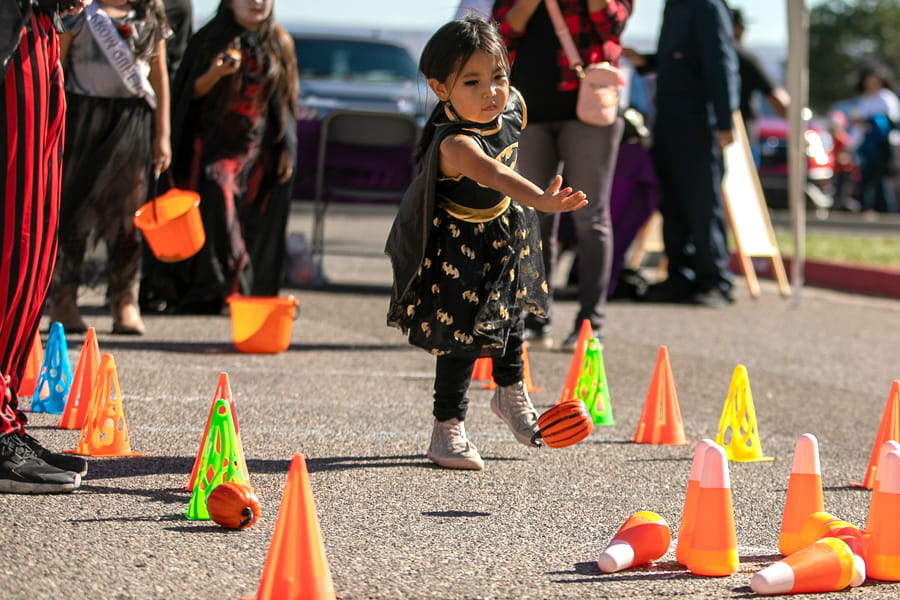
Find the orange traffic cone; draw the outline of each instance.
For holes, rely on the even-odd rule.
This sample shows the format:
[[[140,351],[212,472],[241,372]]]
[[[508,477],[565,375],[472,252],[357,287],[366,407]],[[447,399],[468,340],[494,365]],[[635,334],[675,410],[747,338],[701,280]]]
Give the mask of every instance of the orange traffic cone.
[[[705,576],[727,576],[736,572],[739,562],[727,457],[723,448],[717,445],[707,447],[704,454],[702,474],[697,496],[695,524],[691,540],[691,548],[687,555],[687,567],[693,574]]]
[[[311,491],[305,461],[300,454],[295,454],[291,462],[274,531],[270,543],[257,593],[256,600],[332,600],[336,598]]]
[[[471,378],[474,381],[483,381],[488,382],[492,381],[492,359],[489,357],[478,357],[475,361]]]
[[[824,504],[817,439],[811,434],[806,433],[800,436],[796,442],[791,474],[789,480],[778,542],[779,552],[785,556],[791,555],[805,546],[801,541],[801,530],[810,514],[824,510]]]
[[[870,526],[867,531],[869,539],[866,555],[866,560],[868,575],[874,579],[886,581],[900,581],[900,452],[890,451],[884,457],[879,468],[882,472],[879,479],[878,487],[873,493],[873,498],[870,504],[869,516]]]
[[[220,372],[215,392],[210,407],[206,423],[199,448],[190,474],[188,483],[185,487],[185,491],[193,491],[198,470],[202,461],[203,455],[210,429],[210,424],[214,416],[214,411],[217,400],[222,399],[227,401],[230,414],[230,419],[234,427],[234,435],[237,455],[243,458],[243,452],[234,401],[227,372]],[[241,466],[245,482],[249,480],[249,475],[245,461],[241,459]]]
[[[600,569],[605,573],[612,573],[651,562],[663,556],[668,549],[671,540],[669,527],[666,521],[657,514],[649,511],[639,511],[629,517],[616,533],[612,540],[601,554],[597,562]]]
[[[660,346],[655,367],[650,382],[642,411],[636,431],[631,441],[641,443],[676,445],[684,445],[688,443],[685,436],[673,378],[666,346]]]
[[[863,534],[858,528],[848,522],[842,520],[829,513],[822,511],[817,511],[808,516],[801,529],[799,540],[800,547],[804,548],[823,538],[832,537],[840,539],[846,543],[854,554],[863,557],[865,552],[865,543]]]
[[[860,585],[865,578],[865,565],[860,557],[853,554],[846,543],[836,538],[824,538],[765,568],[753,575],[751,579],[751,589],[758,594],[791,594],[839,591],[852,584]]]
[[[871,524],[870,520],[873,515],[879,512],[877,505],[876,507],[877,502],[881,497],[873,492],[878,490],[880,484],[881,472],[876,470],[875,482],[872,495],[870,499],[870,503],[865,528],[867,532],[871,531]],[[879,455],[878,464],[880,465],[884,457],[888,452],[895,451],[900,452],[900,442],[889,440],[883,444]]]
[[[471,380],[486,381],[480,388],[494,390],[498,385],[493,381],[492,374],[492,365],[491,358],[486,357],[476,359]],[[533,384],[527,350],[528,343],[521,345],[521,359],[523,363],[523,379],[527,392],[539,392],[542,390]]]
[[[532,380],[530,365],[527,349],[528,344],[523,344],[521,357],[523,362],[523,377],[526,389],[529,392],[540,392],[541,388],[535,386]]]
[[[676,561],[682,565],[687,565],[687,556],[690,551],[691,541],[696,519],[696,504],[703,466],[703,459],[707,448],[715,444],[711,439],[702,439],[695,446],[681,517],[675,551]]]
[[[95,328],[88,327],[79,356],[68,397],[61,417],[57,427],[64,429],[79,429],[83,427],[95,383],[100,360],[100,355]]]
[[[76,449],[68,452],[81,455],[98,457],[137,456],[142,455],[131,450],[127,425],[125,420],[120,389],[113,356],[105,353],[101,358],[96,381]]]
[[[755,410],[746,367],[742,365],[737,365],[734,370],[719,424],[719,429],[714,442],[724,447],[729,460],[737,462],[749,462],[772,461],[773,457],[766,457],[762,453]]]
[[[573,352],[562,393],[556,403],[560,403],[575,397],[573,396],[582,367],[589,340],[593,337],[593,329],[589,320],[585,319],[581,324],[578,337]]]
[[[851,482],[851,485],[868,489],[873,489],[878,465],[877,461],[881,447],[888,440],[900,440],[900,381],[893,380],[883,412],[864,477],[862,482]]]
[[[43,349],[39,332],[36,330],[32,345],[30,349],[24,372],[16,392],[17,396],[29,397],[33,396],[43,360]]]

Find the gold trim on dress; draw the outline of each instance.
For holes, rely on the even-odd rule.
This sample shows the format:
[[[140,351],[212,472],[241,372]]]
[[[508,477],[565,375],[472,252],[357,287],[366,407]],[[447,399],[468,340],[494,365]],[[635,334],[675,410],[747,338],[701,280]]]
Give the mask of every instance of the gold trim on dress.
[[[495,219],[505,212],[510,205],[511,199],[507,196],[494,206],[487,208],[474,208],[461,205],[445,197],[442,196],[438,198],[437,205],[453,217],[466,222],[477,223],[482,223]]]

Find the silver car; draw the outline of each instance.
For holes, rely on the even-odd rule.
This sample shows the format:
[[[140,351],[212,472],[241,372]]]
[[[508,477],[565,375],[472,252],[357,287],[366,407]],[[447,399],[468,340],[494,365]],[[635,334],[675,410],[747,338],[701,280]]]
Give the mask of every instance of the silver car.
[[[300,113],[302,119],[320,119],[331,110],[340,109],[368,110],[411,114],[424,121],[434,101],[409,51],[401,44],[373,37],[308,33],[293,33],[300,79]]]

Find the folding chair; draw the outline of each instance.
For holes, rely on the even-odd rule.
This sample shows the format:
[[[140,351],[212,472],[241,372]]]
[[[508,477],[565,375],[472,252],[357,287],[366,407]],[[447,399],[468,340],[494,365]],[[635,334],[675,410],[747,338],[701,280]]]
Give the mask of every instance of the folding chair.
[[[324,250],[324,217],[329,202],[336,197],[372,201],[396,199],[398,203],[412,178],[413,170],[412,154],[419,135],[419,128],[414,116],[396,113],[344,110],[338,110],[328,114],[323,120],[320,133],[315,175],[313,225],[311,250],[314,259],[321,266]]]

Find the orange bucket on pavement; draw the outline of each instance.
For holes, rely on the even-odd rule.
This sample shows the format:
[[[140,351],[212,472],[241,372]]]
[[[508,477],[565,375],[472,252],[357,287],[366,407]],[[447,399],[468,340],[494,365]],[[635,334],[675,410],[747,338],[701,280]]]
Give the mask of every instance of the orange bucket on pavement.
[[[233,344],[238,351],[246,353],[280,353],[289,347],[293,320],[298,312],[299,302],[293,297],[232,296],[227,299],[230,309]]]
[[[198,252],[205,242],[205,233],[199,209],[200,197],[196,192],[173,188],[143,205],[136,211],[133,222],[143,235],[155,257],[162,262],[176,262],[189,258]]]

